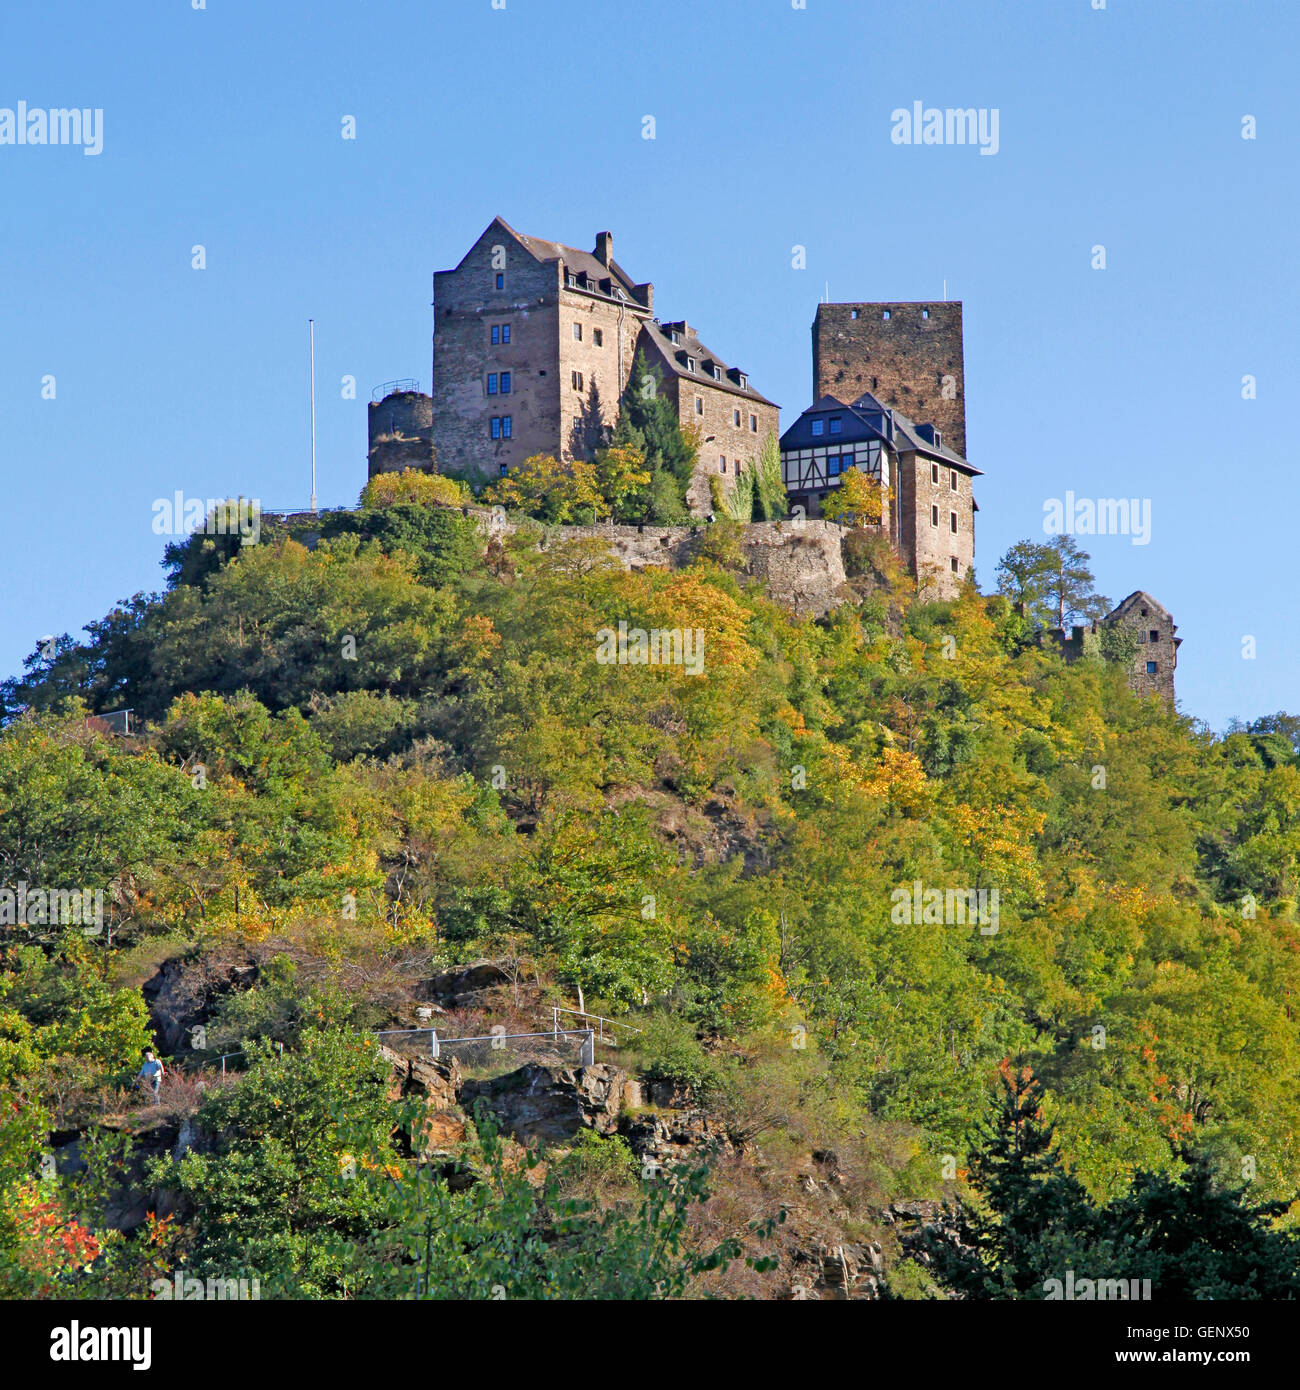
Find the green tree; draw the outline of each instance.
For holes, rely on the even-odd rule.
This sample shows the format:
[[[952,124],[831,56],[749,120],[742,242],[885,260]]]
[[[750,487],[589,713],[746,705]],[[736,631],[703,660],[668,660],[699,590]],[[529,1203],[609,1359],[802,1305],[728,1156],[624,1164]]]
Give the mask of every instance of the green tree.
[[[758,457],[748,466],[753,478],[753,512],[755,520],[778,520],[788,516],[788,494],[783,480],[779,446],[776,435],[770,431],[765,436]]]
[[[548,455],[535,454],[483,491],[482,500],[489,503],[497,503],[552,524],[567,524],[591,520],[603,500],[598,489],[596,471],[591,463],[578,459],[563,463]]]
[[[656,481],[661,473],[674,481],[677,505],[684,511],[686,494],[698,457],[698,442],[683,429],[676,409],[670,397],[662,389],[662,374],[659,368],[648,365],[643,351],[638,350],[620,404],[620,412],[611,441],[616,445],[629,445],[641,449],[647,467]],[[647,512],[643,520],[664,522],[668,501],[663,485],[653,482],[642,500]]]
[[[1089,557],[1069,534],[1061,534],[1045,544],[1022,540],[1011,547],[1001,559],[997,568],[999,591],[1018,603],[1024,604],[1027,614],[1041,626],[1065,628],[1067,618],[1093,621],[1105,616],[1112,606],[1109,599],[1095,593],[1093,575],[1089,567]]]

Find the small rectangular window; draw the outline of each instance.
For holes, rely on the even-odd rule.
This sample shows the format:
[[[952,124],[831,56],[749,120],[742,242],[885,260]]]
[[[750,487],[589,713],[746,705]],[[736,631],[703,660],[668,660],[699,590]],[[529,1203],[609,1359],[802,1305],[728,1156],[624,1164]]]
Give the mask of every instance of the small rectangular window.
[[[579,322],[574,322],[572,326],[574,340],[581,341],[583,336],[582,329],[582,324]]]
[[[831,417],[830,422],[830,434],[837,434],[841,433],[842,427],[842,417]]]
[[[956,511],[950,511],[950,529],[953,534],[956,534],[958,530],[958,515]]]
[[[704,411],[704,407],[703,398],[699,396],[695,396],[695,413],[698,415],[703,415]]]
[[[571,385],[574,390],[579,391],[583,391],[583,374],[578,371],[571,371]]]
[[[956,470],[950,470],[950,489],[955,492],[959,490],[958,478],[958,474]]]
[[[501,420],[502,438],[508,439],[512,437],[512,417],[506,414]]]
[[[922,309],[921,316],[923,320],[928,320],[930,316],[930,313],[928,309]]]
[[[842,469],[842,456],[838,455],[830,455],[827,461],[827,472],[829,477],[840,476]]]
[[[499,466],[500,475],[504,477],[507,473],[507,464],[503,462]]]
[[[492,417],[490,421],[490,436],[493,440],[501,438],[501,422],[500,417]]]
[[[932,484],[939,484],[939,467],[937,463],[932,463]]]
[[[1146,664],[1146,674],[1153,675],[1157,674],[1157,663],[1153,661],[1148,661]]]
[[[811,433],[815,436],[820,436],[824,434],[825,421],[818,419],[811,422]]]
[[[593,342],[596,347],[603,347],[603,330],[596,327],[593,331]]]
[[[719,471],[725,474],[727,471],[726,456],[720,456],[719,461]]]
[[[851,319],[856,320],[859,316],[859,311],[856,309],[852,309],[850,315]]]
[[[1154,643],[1158,642],[1160,636],[1159,631],[1154,629],[1149,631],[1149,638],[1150,642]]]
[[[495,286],[497,290],[504,290],[504,274],[498,273],[495,278]]]
[[[958,573],[958,559],[954,555],[951,559],[951,569],[954,574]]]
[[[733,426],[739,428],[741,424],[741,412],[736,408],[733,412]]]
[[[509,394],[511,390],[511,372],[502,372],[500,375],[500,390],[501,394]]]
[[[749,416],[749,427],[751,432],[757,432],[758,424],[756,415],[751,413]]]
[[[497,394],[498,382],[497,374],[493,373],[489,373],[487,377],[487,395]]]
[[[931,510],[931,526],[937,528],[939,524],[939,509],[937,505],[932,505]]]
[[[492,345],[498,345],[500,342],[501,327],[495,324],[491,326],[491,341]]]
[[[883,321],[889,321],[891,317],[891,312],[888,308],[883,311],[882,317]]]
[[[503,324],[501,327],[501,344],[509,344],[511,340],[511,324]]]

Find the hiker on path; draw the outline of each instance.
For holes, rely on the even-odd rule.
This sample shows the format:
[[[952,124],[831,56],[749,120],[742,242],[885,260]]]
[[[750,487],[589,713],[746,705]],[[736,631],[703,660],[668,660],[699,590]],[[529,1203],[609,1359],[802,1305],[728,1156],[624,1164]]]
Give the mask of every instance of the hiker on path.
[[[151,1087],[155,1104],[160,1104],[160,1086],[164,1071],[163,1065],[151,1049],[146,1049],[144,1055],[144,1061],[137,1075],[137,1082]]]

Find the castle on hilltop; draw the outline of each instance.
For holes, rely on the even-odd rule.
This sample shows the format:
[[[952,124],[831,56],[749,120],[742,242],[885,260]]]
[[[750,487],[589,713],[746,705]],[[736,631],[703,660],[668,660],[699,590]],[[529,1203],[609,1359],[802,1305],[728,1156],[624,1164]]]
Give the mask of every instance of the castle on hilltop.
[[[930,597],[953,598],[971,573],[975,557],[976,469],[967,459],[962,305],[960,301],[821,303],[812,326],[812,404],[781,434],[778,406],[752,385],[745,369],[727,363],[686,319],[662,321],[656,316],[653,283],[637,281],[614,258],[612,233],[598,232],[591,252],[521,233],[496,216],[454,268],[433,275],[432,387],[426,396],[412,380],[378,387],[369,406],[369,475],[412,467],[455,475],[477,486],[507,474],[534,453],[564,460],[591,457],[609,437],[639,358],[658,379],[651,389],[666,397],[700,448],[685,498],[693,516],[710,517],[718,491],[728,496],[771,434],[778,439],[782,473],[792,515],[818,519],[850,468],[879,488],[879,528]],[[1135,670],[1135,685],[1172,695],[1172,646],[1155,673]],[[1058,644],[1068,658],[1076,641],[1061,635]]]

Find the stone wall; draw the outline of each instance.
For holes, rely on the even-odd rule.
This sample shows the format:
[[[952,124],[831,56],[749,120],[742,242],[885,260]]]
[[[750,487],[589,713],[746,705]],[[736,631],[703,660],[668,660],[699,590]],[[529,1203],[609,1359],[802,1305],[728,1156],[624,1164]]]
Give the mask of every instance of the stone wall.
[[[560,368],[558,319],[559,269],[556,264],[539,263],[504,235],[488,230],[455,270],[435,274],[433,390],[433,437],[440,471],[484,482],[501,476],[501,464],[513,469],[532,453],[555,454],[563,423]],[[510,394],[487,395],[487,375],[511,372]],[[490,419],[511,416],[511,438],[491,439]],[[510,344],[492,344],[492,327],[510,324]],[[493,247],[505,246],[504,270],[493,266]],[[497,273],[504,275],[503,289],[495,289]]]
[[[692,514],[702,516],[712,510],[710,479],[717,476],[728,493],[733,489],[740,469],[756,461],[767,432],[779,436],[779,412],[776,406],[761,404],[742,394],[730,392],[702,377],[698,380],[673,375],[663,382],[662,390],[671,392],[682,426],[699,431],[699,458],[686,496]],[[722,471],[721,462],[725,457],[726,471]]]
[[[901,455],[898,464],[898,504],[900,516],[900,549],[905,562],[929,598],[955,597],[974,563],[974,522],[972,478],[939,462],[935,482],[935,461],[913,452]],[[952,514],[956,513],[956,532],[952,528]],[[955,490],[951,486],[954,473],[958,484]],[[933,522],[937,507],[937,525]]]
[[[821,519],[797,523],[792,521],[758,522],[746,525],[740,537],[748,576],[763,582],[771,599],[798,617],[824,616],[849,598],[842,553],[842,529]],[[708,532],[708,525],[671,527],[598,525],[548,528],[543,546],[580,538],[595,538],[608,543],[611,554],[630,572],[651,567],[682,569],[694,561]],[[471,509],[488,535],[502,536],[514,533],[517,525],[481,509]]]
[[[632,370],[636,345],[645,316],[627,301],[620,305],[597,295],[566,287],[560,291],[557,321],[560,386],[560,434],[546,451],[561,459],[590,458],[602,442],[602,430],[612,429],[617,420],[620,400]],[[581,328],[581,338],[575,336],[574,324]],[[575,383],[574,373],[580,373],[580,384]]]
[[[1137,694],[1157,695],[1172,706],[1175,701],[1175,673],[1178,646],[1182,640],[1176,637],[1177,627],[1167,610],[1143,591],[1136,591],[1098,622],[1073,626],[1068,638],[1061,629],[1051,629],[1040,635],[1040,643],[1053,645],[1068,662],[1087,656],[1101,657],[1103,629],[1125,627],[1135,632],[1136,648],[1129,674],[1129,684]],[[1154,664],[1155,671],[1148,671],[1148,664]]]
[[[434,466],[434,454],[432,438],[432,398],[415,391],[398,391],[368,405],[368,476],[411,468],[432,472]]]
[[[948,447],[966,457],[966,444],[962,305],[960,301],[915,303],[819,304],[812,330],[814,401],[827,393],[848,404],[865,390],[917,423],[935,423]],[[944,378],[951,378],[952,399],[944,399]]]

